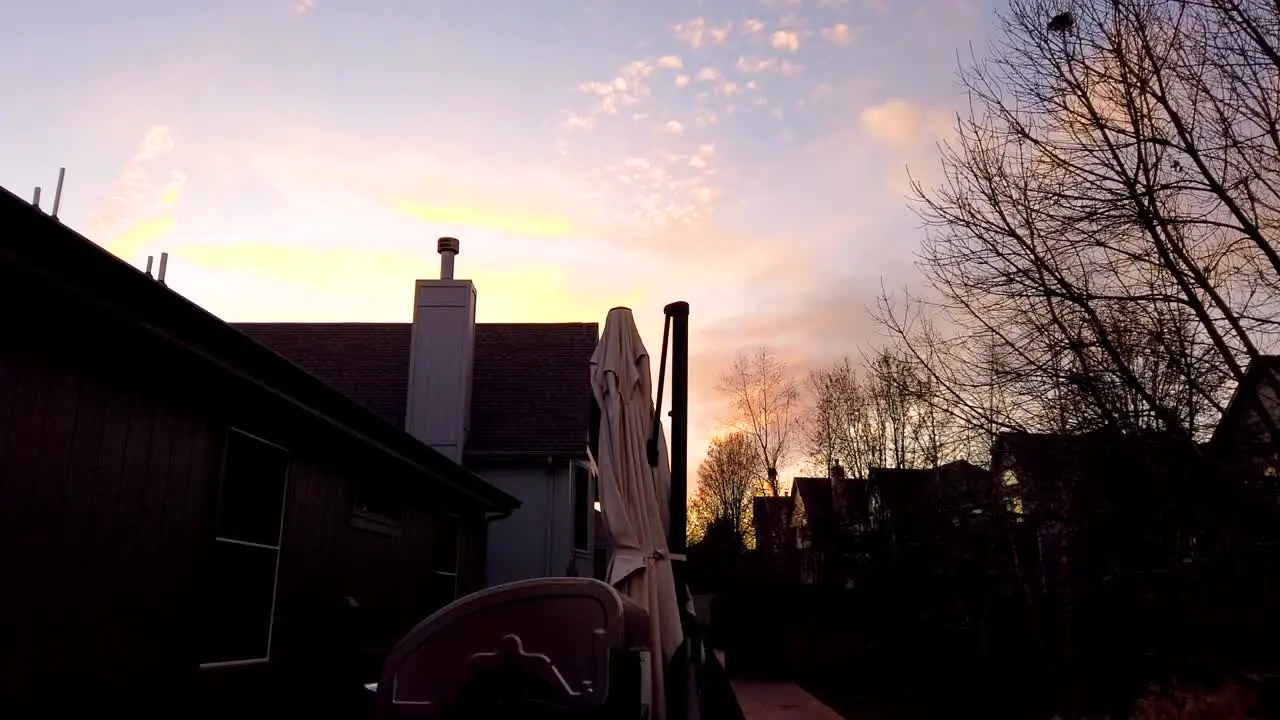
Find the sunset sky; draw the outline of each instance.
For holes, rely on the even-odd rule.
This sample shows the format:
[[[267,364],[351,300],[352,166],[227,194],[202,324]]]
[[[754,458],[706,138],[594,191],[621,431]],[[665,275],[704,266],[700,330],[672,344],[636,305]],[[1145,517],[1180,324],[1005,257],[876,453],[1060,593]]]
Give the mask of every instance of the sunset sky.
[[[61,215],[65,222],[131,264],[168,251],[170,286],[228,321],[409,321],[414,278],[438,276],[437,236],[461,238],[456,275],[476,281],[480,322],[599,321],[617,304],[632,307],[652,353],[660,348],[662,306],[675,299],[691,302],[692,407],[690,450],[695,465],[725,412],[713,386],[737,350],[767,344],[803,367],[852,352],[876,335],[862,311],[881,286],[911,283],[920,229],[905,203],[906,171],[936,177],[935,147],[964,98],[954,82],[958,60],[986,48],[997,4],[981,0],[220,0],[210,3],[164,3],[153,0],[45,0],[0,8],[0,185],[26,197],[43,184],[47,207],[59,165],[68,168]]]

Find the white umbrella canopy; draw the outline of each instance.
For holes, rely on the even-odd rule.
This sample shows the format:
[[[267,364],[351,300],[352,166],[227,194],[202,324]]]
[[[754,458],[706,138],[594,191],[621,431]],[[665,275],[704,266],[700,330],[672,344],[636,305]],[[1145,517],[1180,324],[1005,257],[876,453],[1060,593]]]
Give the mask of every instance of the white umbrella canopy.
[[[598,465],[602,515],[613,544],[614,553],[607,581],[649,612],[652,647],[661,651],[662,662],[654,662],[654,699],[663,718],[663,668],[684,641],[674,579],[668,548],[670,513],[670,469],[665,438],[659,426],[657,469],[649,467],[646,448],[655,413],[649,357],[629,309],[617,307],[609,312],[602,335],[591,361],[591,379],[595,398],[601,410]]]

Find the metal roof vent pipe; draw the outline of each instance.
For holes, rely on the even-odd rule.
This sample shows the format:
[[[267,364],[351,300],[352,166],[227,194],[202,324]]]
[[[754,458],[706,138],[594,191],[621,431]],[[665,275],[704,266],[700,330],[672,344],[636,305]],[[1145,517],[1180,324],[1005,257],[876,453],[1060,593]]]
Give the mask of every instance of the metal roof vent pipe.
[[[460,243],[458,239],[450,237],[443,237],[438,239],[437,249],[441,256],[441,263],[440,280],[452,280],[454,277],[454,263],[455,257],[460,251]]]

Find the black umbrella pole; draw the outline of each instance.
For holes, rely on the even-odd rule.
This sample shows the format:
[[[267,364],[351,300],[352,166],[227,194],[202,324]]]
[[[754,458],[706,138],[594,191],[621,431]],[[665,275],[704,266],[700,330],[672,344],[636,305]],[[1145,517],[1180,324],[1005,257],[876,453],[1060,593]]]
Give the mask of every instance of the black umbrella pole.
[[[696,689],[689,686],[690,662],[700,655],[696,622],[685,609],[689,602],[685,554],[687,550],[687,459],[688,407],[688,326],[689,306],[687,302],[674,302],[664,308],[672,330],[671,344],[672,360],[671,365],[670,512],[670,527],[669,550],[674,556],[672,566],[685,641],[668,668],[668,717],[672,720],[685,720],[688,716],[688,704]]]
[[[672,324],[671,403],[670,477],[671,483],[670,531],[669,548],[672,553],[683,554],[687,551],[686,521],[687,517],[687,460],[688,408],[688,333],[689,303],[681,301],[667,305],[664,310]]]

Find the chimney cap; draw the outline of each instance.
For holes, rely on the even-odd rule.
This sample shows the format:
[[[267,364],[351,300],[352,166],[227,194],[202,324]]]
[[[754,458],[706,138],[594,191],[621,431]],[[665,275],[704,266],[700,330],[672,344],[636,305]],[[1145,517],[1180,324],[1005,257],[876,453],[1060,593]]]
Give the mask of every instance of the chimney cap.
[[[437,250],[439,254],[451,253],[456,255],[460,253],[460,243],[458,239],[450,237],[440,237],[437,243]]]

